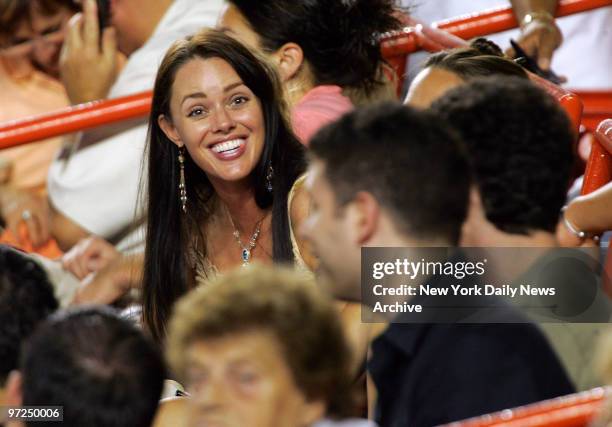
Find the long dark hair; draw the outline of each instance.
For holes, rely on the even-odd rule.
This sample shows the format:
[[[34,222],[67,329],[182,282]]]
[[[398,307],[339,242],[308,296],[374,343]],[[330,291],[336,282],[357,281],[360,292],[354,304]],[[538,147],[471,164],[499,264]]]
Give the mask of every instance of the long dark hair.
[[[147,228],[143,282],[143,321],[156,341],[161,341],[165,335],[165,328],[173,303],[194,285],[193,267],[189,257],[193,252],[194,238],[202,238],[198,256],[206,257],[205,237],[200,227],[211,216],[214,190],[206,175],[185,152],[185,176],[187,196],[187,213],[182,212],[179,197],[179,177],[178,148],[164,133],[157,123],[160,115],[170,118],[170,102],[172,86],[177,72],[183,65],[195,58],[219,58],[229,63],[259,100],[262,107],[265,127],[265,140],[262,155],[251,175],[257,205],[262,209],[272,208],[273,261],[278,262],[293,262],[293,254],[290,237],[287,198],[294,182],[305,170],[306,165],[303,147],[292,133],[285,119],[279,83],[273,70],[237,41],[217,31],[209,30],[177,42],[167,52],[160,66],[156,79],[149,122],[147,198],[143,201],[147,209]],[[273,168],[273,193],[266,189],[266,178],[270,164]]]
[[[315,84],[333,84],[345,87],[364,89],[367,93],[383,82],[381,74],[382,58],[379,37],[382,33],[398,29],[402,26],[396,14],[400,8],[395,0],[355,0],[349,1],[329,0],[229,0],[246,19],[250,26],[260,37],[263,51],[274,52],[287,42],[294,42],[301,47],[315,77]]]

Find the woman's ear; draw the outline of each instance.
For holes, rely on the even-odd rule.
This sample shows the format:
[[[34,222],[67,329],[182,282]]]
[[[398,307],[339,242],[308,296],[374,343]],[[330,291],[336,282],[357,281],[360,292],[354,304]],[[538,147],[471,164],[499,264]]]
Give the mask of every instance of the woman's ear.
[[[302,49],[297,43],[289,42],[280,47],[273,55],[277,63],[280,77],[282,82],[285,82],[295,77],[299,72],[304,61],[304,57]]]
[[[180,148],[184,145],[175,127],[170,119],[163,114],[158,115],[158,124],[161,129],[167,137],[169,139],[176,145]]]

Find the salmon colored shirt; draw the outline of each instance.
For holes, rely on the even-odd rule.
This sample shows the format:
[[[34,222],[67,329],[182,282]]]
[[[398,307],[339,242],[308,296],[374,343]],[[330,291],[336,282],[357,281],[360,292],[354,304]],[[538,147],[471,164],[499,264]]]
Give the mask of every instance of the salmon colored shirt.
[[[353,110],[354,106],[350,99],[342,94],[342,87],[331,85],[321,85],[314,88],[307,92],[304,96],[294,107],[291,113],[291,120],[294,132],[298,138],[304,145],[308,146],[311,139],[321,127],[338,119],[346,113]]]
[[[14,120],[49,112],[69,105],[64,89],[61,83],[23,63],[10,65],[0,58],[0,91],[2,102],[0,102],[0,122]],[[0,151],[0,158],[12,162],[12,171],[9,183],[18,188],[40,191],[44,191],[46,184],[46,179],[49,166],[61,144],[61,138],[55,138]]]

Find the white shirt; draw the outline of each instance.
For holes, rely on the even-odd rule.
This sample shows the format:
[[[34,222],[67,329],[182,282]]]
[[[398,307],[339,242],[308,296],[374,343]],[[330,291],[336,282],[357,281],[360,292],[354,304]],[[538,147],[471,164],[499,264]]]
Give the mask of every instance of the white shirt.
[[[144,119],[140,125],[86,147],[77,148],[68,160],[56,159],[51,166],[48,177],[48,195],[55,208],[93,234],[109,239],[123,232],[136,216],[136,208],[147,133],[147,125]],[[119,97],[152,89],[159,64],[167,50],[174,41],[196,32],[204,27],[214,27],[224,5],[222,0],[175,0],[161,20],[149,40],[139,49],[132,54],[110,91],[109,98]]]
[[[561,46],[554,52],[551,68],[555,73],[568,77],[568,81],[564,86],[571,89],[612,89],[612,6],[601,8],[560,18],[556,21],[562,32],[564,40]],[[455,17],[461,15],[499,7],[508,7],[511,2],[502,0],[425,0],[417,2],[410,0],[403,0],[404,6],[411,6],[411,15],[428,23]],[[486,36],[504,49],[508,47],[510,38],[517,39],[520,30],[516,29],[504,32]],[[426,54],[421,53],[411,55],[409,61],[409,76],[413,76],[419,71]]]

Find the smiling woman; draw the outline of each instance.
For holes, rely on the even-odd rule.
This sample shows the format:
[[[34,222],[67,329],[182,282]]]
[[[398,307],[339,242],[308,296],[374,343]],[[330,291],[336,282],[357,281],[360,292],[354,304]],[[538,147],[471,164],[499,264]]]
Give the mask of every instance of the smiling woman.
[[[274,72],[237,41],[219,32],[207,31],[175,44],[168,52],[159,69],[154,90],[150,126],[148,181],[146,205],[148,217],[143,284],[143,315],[145,324],[157,340],[164,338],[166,323],[173,303],[190,288],[222,271],[257,260],[264,263],[279,262],[293,262],[297,252],[292,245],[288,198],[292,187],[305,168],[304,150],[285,122],[278,84]]]

